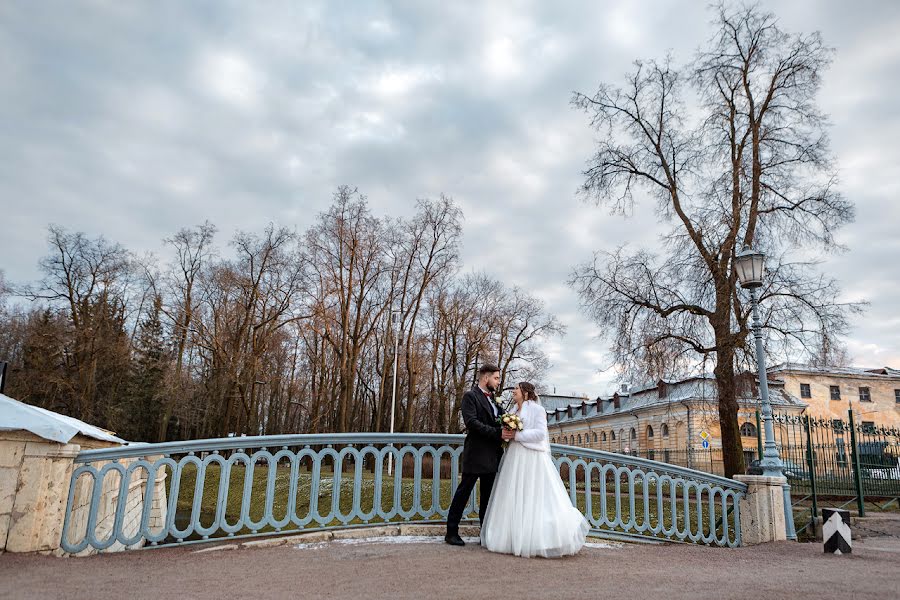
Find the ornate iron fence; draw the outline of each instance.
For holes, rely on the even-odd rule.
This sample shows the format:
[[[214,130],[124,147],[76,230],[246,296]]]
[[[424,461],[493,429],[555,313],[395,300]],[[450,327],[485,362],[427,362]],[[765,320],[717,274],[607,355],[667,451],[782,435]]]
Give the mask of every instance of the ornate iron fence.
[[[780,455],[785,464],[785,473],[792,488],[794,507],[804,519],[797,531],[807,529],[812,523],[812,517],[818,515],[819,503],[842,507],[855,504],[858,513],[864,517],[867,500],[880,509],[900,502],[900,429],[879,426],[865,421],[857,422],[852,411],[848,411],[848,419],[826,419],[801,415],[775,415],[775,433]]]
[[[175,544],[198,543],[211,540],[363,526],[384,523],[443,523],[458,481],[463,436],[432,434],[358,434],[264,436],[134,445],[120,448],[84,451],[78,455],[72,476],[62,539],[63,550],[74,553]],[[634,457],[568,446],[552,445],[553,456],[574,505],[583,511],[595,534],[733,546],[740,545],[739,501],[747,489],[744,484],[706,473]],[[465,518],[475,519],[477,502],[473,494]]]

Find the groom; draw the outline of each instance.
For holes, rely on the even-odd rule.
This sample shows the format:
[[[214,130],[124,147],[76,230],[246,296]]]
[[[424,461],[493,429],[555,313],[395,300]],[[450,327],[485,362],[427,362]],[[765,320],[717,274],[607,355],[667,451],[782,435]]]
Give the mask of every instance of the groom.
[[[498,423],[500,408],[494,400],[494,395],[500,384],[500,371],[495,365],[485,364],[478,370],[479,382],[464,394],[461,405],[462,415],[467,432],[462,455],[462,477],[449,509],[445,542],[457,546],[465,545],[458,531],[460,521],[476,482],[480,479],[480,498],[479,521],[483,524],[494,481],[503,451],[501,443],[512,438],[512,432],[502,429]]]

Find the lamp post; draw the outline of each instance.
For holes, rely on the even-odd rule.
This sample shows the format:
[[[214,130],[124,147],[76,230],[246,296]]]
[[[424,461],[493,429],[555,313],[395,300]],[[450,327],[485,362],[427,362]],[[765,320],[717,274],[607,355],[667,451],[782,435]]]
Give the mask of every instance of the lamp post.
[[[768,394],[766,365],[762,339],[762,325],[759,317],[758,304],[758,290],[762,285],[765,255],[746,246],[735,257],[735,268],[741,286],[749,291],[751,299],[752,317],[752,329],[754,334],[759,381],[762,417],[765,435],[763,457],[760,463],[764,476],[775,477],[783,477],[783,464],[779,456],[774,436],[773,414]]]
[[[399,323],[399,310],[392,309],[391,314],[391,319],[392,329],[394,333],[395,341],[394,353],[393,376],[390,425],[390,434],[394,433],[395,412],[397,381],[398,355],[399,347],[399,332],[397,331]],[[392,476],[393,472],[393,453],[388,453],[388,476]]]

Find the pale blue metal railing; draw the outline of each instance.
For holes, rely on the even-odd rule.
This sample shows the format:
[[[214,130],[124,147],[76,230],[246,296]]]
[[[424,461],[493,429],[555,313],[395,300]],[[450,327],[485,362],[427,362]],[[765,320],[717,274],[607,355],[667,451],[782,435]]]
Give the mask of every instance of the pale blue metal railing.
[[[129,547],[195,543],[224,538],[237,538],[395,522],[412,523],[444,522],[457,483],[463,435],[353,433],[227,438],[155,444],[138,444],[119,448],[83,451],[75,459],[61,545],[67,553],[107,549],[116,544]],[[582,509],[594,533],[611,537],[648,538],[726,546],[740,546],[739,501],[747,489],[743,483],[685,468],[624,455],[553,444],[552,452],[574,505]],[[465,514],[473,519],[477,504],[474,494]],[[387,455],[393,454],[394,473],[387,476]]]

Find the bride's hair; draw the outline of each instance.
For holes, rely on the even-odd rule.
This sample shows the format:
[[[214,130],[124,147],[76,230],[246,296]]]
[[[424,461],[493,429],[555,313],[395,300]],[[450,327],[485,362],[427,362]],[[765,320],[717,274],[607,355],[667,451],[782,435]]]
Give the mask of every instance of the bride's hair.
[[[519,386],[524,396],[525,400],[530,400],[537,401],[538,397],[535,390],[535,386],[529,382],[520,382]]]

